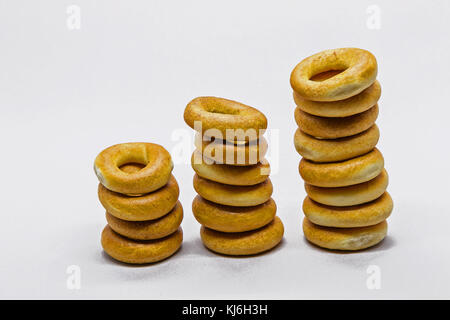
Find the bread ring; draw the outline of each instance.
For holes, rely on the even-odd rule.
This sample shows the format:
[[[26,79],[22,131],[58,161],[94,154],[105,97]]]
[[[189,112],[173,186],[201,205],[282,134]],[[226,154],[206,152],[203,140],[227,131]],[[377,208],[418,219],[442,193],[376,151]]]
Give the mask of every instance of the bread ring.
[[[375,81],[377,74],[377,62],[375,57],[369,52],[365,50],[356,48],[341,48],[327,50],[317,53],[305,59],[298,64],[291,73],[290,82],[293,90],[305,99],[316,101],[333,101],[342,100],[354,96],[370,86]],[[336,75],[324,81],[314,81],[310,79],[316,75],[331,70],[343,71]]]
[[[348,228],[369,226],[377,224],[387,219],[390,215],[393,209],[393,203],[392,199],[388,193],[384,192],[379,198],[370,202],[364,204],[352,206],[339,207],[324,205],[316,202],[307,196],[303,203],[303,211],[308,220],[318,225],[331,227]]]
[[[117,260],[125,263],[138,264],[152,263],[163,260],[174,254],[180,248],[183,238],[183,233],[181,227],[175,232],[168,236],[160,239],[150,240],[133,240],[122,236],[112,230],[110,226],[107,225],[102,232],[101,243],[104,250],[108,255]]]
[[[383,240],[387,233],[387,222],[385,221],[375,225],[365,227],[351,228],[335,228],[319,226],[312,223],[306,218],[303,219],[303,229],[306,239],[312,243],[320,247],[333,250],[360,250],[368,248],[377,244]]]
[[[268,149],[268,145],[267,141],[263,136],[258,139],[247,143],[243,142],[237,144],[221,140],[203,141],[200,134],[196,132],[195,143],[196,148],[206,157],[218,164],[224,164],[238,166],[245,166],[257,164],[262,159],[263,159]]]
[[[205,179],[195,174],[193,181],[194,188],[199,195],[208,200],[218,204],[233,206],[243,206],[241,207],[255,206],[263,203],[269,200],[273,191],[273,187],[269,178],[259,184],[251,186],[236,186],[223,184]]]
[[[106,219],[110,227],[119,234],[128,238],[138,240],[149,240],[162,238],[171,234],[177,230],[181,223],[183,218],[183,209],[181,203],[177,202],[176,206],[172,210],[172,211],[162,217],[155,220],[141,221],[128,221],[117,218],[106,211]]]
[[[346,117],[361,113],[373,107],[378,101],[381,95],[381,87],[377,79],[372,85],[358,94],[347,99],[330,102],[325,102],[313,101],[302,98],[297,92],[293,91],[294,100],[297,106],[303,111],[316,116],[327,117]]]
[[[213,230],[224,232],[241,232],[258,229],[271,222],[275,216],[277,208],[275,202],[271,199],[264,203],[253,207],[238,207],[226,206],[214,203],[204,199],[200,196],[196,196],[192,204],[192,209],[194,216],[199,223]]]
[[[310,198],[319,203],[332,206],[350,206],[357,205],[369,202],[378,198],[385,192],[388,185],[388,174],[384,168],[377,177],[369,181],[359,184],[345,187],[329,188],[318,187],[305,183],[305,190]]]
[[[101,203],[106,210],[111,214],[120,219],[130,221],[143,221],[156,219],[163,216],[172,210],[178,201],[179,193],[179,188],[176,180],[172,175],[168,183],[163,187],[156,191],[137,197],[129,196],[114,192],[107,189],[101,184],[99,184],[98,191],[98,196]]]
[[[277,216],[269,224],[259,229],[245,232],[233,233],[220,232],[201,226],[201,238],[205,246],[209,249],[220,254],[231,255],[253,255],[267,251],[279,244],[283,237],[284,229],[282,222]]]
[[[294,144],[297,151],[302,157],[315,162],[333,162],[346,160],[365,154],[374,149],[379,139],[380,132],[376,124],[365,131],[356,135],[343,138],[333,139],[317,139],[297,129],[294,136]]]
[[[131,195],[139,195],[151,192],[156,190],[167,184],[170,178],[173,165],[170,154],[161,146],[153,143],[124,143],[109,147],[102,151],[96,158],[94,164],[94,170],[101,184],[111,191]],[[134,173],[126,173],[119,168],[127,163],[137,163],[144,164],[145,167]]]
[[[187,124],[195,130],[200,130],[195,125],[196,120],[202,123],[201,130],[202,135],[213,136],[221,135],[220,139],[233,142],[238,141],[250,141],[255,140],[264,134],[267,124],[267,119],[261,112],[254,108],[235,101],[216,97],[199,97],[192,100],[187,106],[184,113],[184,119]],[[210,130],[219,131],[212,135],[204,131]],[[240,136],[240,133],[249,134],[246,136]],[[245,132],[238,132],[243,130]]]
[[[301,176],[305,182],[311,185],[322,187],[340,187],[353,185],[368,181],[379,175],[384,166],[384,158],[377,148],[375,148],[367,154],[351,159],[340,162],[324,163],[316,163],[302,158],[299,165],[299,171]]]
[[[366,111],[352,116],[339,118],[329,118],[314,116],[302,111],[299,107],[296,108],[294,114],[296,122],[300,129],[304,132],[315,137],[325,139],[333,139],[351,136],[364,131],[373,126],[378,116],[379,111],[378,104]]]
[[[201,177],[209,180],[229,185],[244,186],[248,186],[258,184],[264,182],[269,177],[270,171],[270,166],[267,161],[250,166],[233,166],[222,164],[208,164],[202,161],[202,156],[197,149],[193,154],[191,160],[192,167],[197,174]]]

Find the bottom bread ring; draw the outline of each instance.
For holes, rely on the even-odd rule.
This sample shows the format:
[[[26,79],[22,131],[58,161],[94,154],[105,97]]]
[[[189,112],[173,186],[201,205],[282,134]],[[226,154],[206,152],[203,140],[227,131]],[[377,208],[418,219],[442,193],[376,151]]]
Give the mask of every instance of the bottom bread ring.
[[[201,196],[196,196],[193,201],[192,205],[192,209],[194,216],[199,223],[210,229],[223,232],[242,232],[257,229],[266,225],[274,219],[277,209],[274,199],[271,199],[264,203],[256,206],[248,207],[241,207],[227,206],[214,203],[202,198]]]
[[[379,175],[373,179],[366,182],[354,185],[343,187],[328,188],[326,187],[317,187],[305,183],[305,190],[310,198],[319,203],[332,206],[350,206],[357,205],[369,202],[378,198],[384,193],[388,185],[388,174],[384,168]]]
[[[268,225],[256,230],[239,233],[228,233],[216,231],[202,226],[201,231],[201,238],[205,246],[209,249],[220,254],[231,255],[253,255],[267,251],[273,248],[279,244],[283,237],[284,231],[284,227],[279,217],[275,217]]]
[[[112,230],[110,226],[107,225],[102,232],[101,243],[104,250],[108,255],[117,260],[125,263],[138,264],[152,263],[163,260],[171,256],[180,248],[183,238],[183,233],[181,228],[172,234],[166,237],[160,239],[143,241],[144,240],[132,240],[122,236]]]
[[[177,230],[181,223],[183,218],[183,209],[181,203],[178,201],[174,208],[169,213],[158,219],[145,221],[128,221],[120,219],[107,212],[106,213],[106,219],[110,227],[116,232],[131,239],[140,240],[150,240],[162,238],[171,234]]]
[[[377,199],[367,203],[359,205],[338,207],[325,205],[316,202],[307,196],[303,202],[303,210],[304,214],[312,223],[323,226],[344,228],[361,227],[373,225],[377,224],[387,219],[390,215],[393,209],[393,203],[392,199],[388,193],[384,191],[384,194]]]
[[[360,250],[368,248],[377,244],[383,240],[387,233],[387,228],[388,226],[386,220],[380,223],[372,226],[355,228],[335,228],[319,226],[312,223],[305,217],[303,221],[303,231],[307,240],[316,245],[323,248],[335,250]]]

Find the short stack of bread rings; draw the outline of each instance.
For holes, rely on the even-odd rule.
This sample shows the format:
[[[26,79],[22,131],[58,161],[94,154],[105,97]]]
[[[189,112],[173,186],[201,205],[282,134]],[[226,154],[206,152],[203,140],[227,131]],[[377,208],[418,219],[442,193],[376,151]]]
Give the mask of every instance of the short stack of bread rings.
[[[387,220],[393,209],[393,200],[386,191],[388,184],[388,176],[384,166],[384,159],[380,151],[375,147],[378,143],[380,132],[375,122],[379,113],[378,103],[381,93],[381,88],[377,79],[377,63],[375,57],[368,51],[355,48],[342,48],[319,52],[301,61],[292,71],[290,80],[296,105],[295,118],[298,127],[294,137],[295,148],[302,157],[299,166],[299,172],[304,181],[307,195],[303,202],[303,210],[304,214],[303,229],[306,239],[317,246],[333,250],[361,250],[375,245],[383,240],[387,233]]]
[[[106,148],[95,158],[94,169],[100,182],[98,189],[98,197],[106,212],[107,225],[102,232],[101,243],[105,252],[114,259],[125,263],[138,264],[152,263],[163,260],[171,256],[180,248],[183,238],[183,232],[180,226],[183,218],[183,209],[181,204],[178,200],[179,194],[179,188],[177,182],[172,174],[173,164],[169,152],[161,146],[153,143],[123,143]]]
[[[271,196],[273,189],[269,176],[271,167],[264,157],[267,151],[267,140],[262,136],[267,127],[267,119],[261,112],[254,108],[235,101],[214,97],[198,97],[191,101],[185,109],[184,116],[186,123],[196,131],[195,150],[190,161],[195,172],[193,183],[194,188],[198,194],[192,204],[193,215],[202,226],[200,232],[202,241],[207,248],[214,252],[226,255],[254,255],[270,250],[279,244],[283,237],[284,229],[282,222],[276,215],[277,207]]]

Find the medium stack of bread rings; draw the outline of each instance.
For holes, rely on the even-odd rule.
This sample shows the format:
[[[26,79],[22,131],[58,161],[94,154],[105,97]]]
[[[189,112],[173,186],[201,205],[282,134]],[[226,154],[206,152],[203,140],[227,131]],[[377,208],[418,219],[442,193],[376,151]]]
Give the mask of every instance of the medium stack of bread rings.
[[[185,109],[184,118],[187,124],[196,131],[196,149],[193,154],[191,161],[195,174],[193,184],[198,195],[193,201],[192,208],[195,218],[201,225],[201,238],[205,246],[215,252],[227,255],[253,255],[269,250],[279,244],[284,234],[284,228],[281,221],[276,215],[276,204],[271,197],[273,189],[269,176],[270,166],[264,157],[267,151],[267,142],[262,135],[267,127],[267,119],[261,112],[249,106],[230,100],[214,97],[198,97],[191,101]],[[238,132],[247,133],[240,136]]]
[[[162,146],[151,143],[124,143],[109,147],[101,152],[95,159],[94,170],[100,182],[98,189],[99,200],[106,210],[106,219],[108,223],[102,232],[101,243],[105,252],[114,259],[125,263],[140,264],[157,262],[167,258],[174,254],[180,247],[183,239],[183,233],[180,225],[183,218],[183,209],[181,204],[178,200],[179,192],[178,184],[172,174],[173,165],[170,154]]]
[[[302,157],[299,167],[300,176],[304,179],[307,196],[303,203],[304,220],[303,229],[306,238],[314,244],[324,248],[338,250],[361,250],[372,246],[382,241],[387,233],[387,219],[392,212],[393,202],[386,190],[388,183],[388,176],[384,166],[384,158],[376,147],[379,137],[379,130],[375,122],[378,115],[378,103],[381,93],[381,87],[377,80],[377,63],[375,57],[368,51],[355,48],[341,48],[317,53],[301,61],[292,71],[290,80],[296,105],[295,118],[298,128],[294,137],[295,148]]]

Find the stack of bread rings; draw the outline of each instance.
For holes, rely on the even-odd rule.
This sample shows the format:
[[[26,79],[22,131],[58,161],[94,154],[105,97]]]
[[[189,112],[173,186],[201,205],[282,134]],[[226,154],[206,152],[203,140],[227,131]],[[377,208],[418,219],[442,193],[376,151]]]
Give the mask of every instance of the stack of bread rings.
[[[299,167],[300,176],[304,179],[307,196],[303,203],[304,220],[303,229],[306,238],[314,244],[324,248],[338,250],[361,250],[372,246],[382,241],[387,233],[387,219],[392,212],[393,202],[386,190],[388,183],[388,176],[384,166],[383,156],[376,147],[379,137],[379,130],[375,122],[378,115],[378,103],[381,93],[381,87],[377,80],[377,63],[375,57],[368,51],[355,48],[341,48],[317,53],[301,61],[292,71],[290,80],[296,105],[295,118],[298,128],[294,137],[295,148],[302,157]]]
[[[196,149],[193,154],[191,161],[195,174],[193,184],[198,195],[193,201],[192,208],[194,216],[201,225],[201,238],[205,246],[215,252],[227,255],[253,255],[272,249],[282,240],[284,229],[282,222],[276,215],[276,204],[271,197],[273,189],[269,176],[270,166],[264,157],[267,150],[267,142],[262,135],[267,127],[267,119],[261,112],[249,106],[230,100],[214,97],[198,97],[191,101],[185,109],[184,118],[187,124],[196,131]],[[237,132],[246,132],[242,136]]]
[[[94,170],[100,182],[98,189],[99,200],[106,210],[106,219],[108,223],[102,232],[101,243],[105,252],[114,259],[122,262],[136,264],[153,263],[167,258],[175,253],[181,246],[183,235],[180,225],[183,218],[183,209],[181,204],[178,200],[179,192],[178,184],[172,174],[173,165],[170,154],[162,146],[151,143],[124,143],[109,147],[101,152],[95,159]]]

